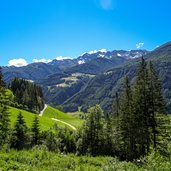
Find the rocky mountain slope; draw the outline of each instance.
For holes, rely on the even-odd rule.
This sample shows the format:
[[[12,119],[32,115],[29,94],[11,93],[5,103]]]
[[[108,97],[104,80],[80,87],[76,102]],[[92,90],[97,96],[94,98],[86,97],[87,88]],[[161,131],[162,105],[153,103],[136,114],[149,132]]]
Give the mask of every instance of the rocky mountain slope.
[[[87,85],[85,85],[83,89],[65,102],[62,107],[67,111],[69,110],[76,111],[78,106],[81,106],[83,110],[86,110],[91,106],[95,104],[99,103],[105,111],[110,111],[111,109],[112,103],[115,97],[116,92],[117,92],[121,94],[122,92],[124,78],[126,74],[130,79],[132,84],[134,83],[136,72],[137,67],[140,60],[140,58],[139,58],[127,62],[110,70],[91,79]],[[165,97],[167,101],[167,110],[170,114],[171,110],[171,86],[170,82],[171,78],[171,42],[169,42],[165,44],[144,56],[145,57],[147,61],[152,61],[159,75],[160,79],[162,83],[163,91]]]

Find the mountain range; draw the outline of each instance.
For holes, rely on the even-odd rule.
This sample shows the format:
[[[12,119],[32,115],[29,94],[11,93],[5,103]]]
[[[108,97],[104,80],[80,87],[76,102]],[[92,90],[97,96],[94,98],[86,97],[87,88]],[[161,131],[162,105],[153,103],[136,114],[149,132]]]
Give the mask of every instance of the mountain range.
[[[9,83],[14,77],[18,77],[33,81],[42,86],[43,88],[46,103],[56,106],[58,105],[62,105],[64,111],[77,111],[79,106],[84,112],[91,106],[97,104],[97,103],[101,105],[104,111],[109,112],[111,108],[116,92],[122,93],[123,87],[123,81],[126,74],[130,79],[132,84],[134,83],[137,66],[142,56],[148,61],[152,61],[159,75],[162,84],[164,95],[166,99],[167,103],[167,111],[171,113],[171,86],[170,82],[171,78],[171,41],[165,44],[150,52],[145,50],[129,50],[131,51],[121,50],[107,51],[103,49],[98,51],[92,51],[88,53],[85,53],[77,58],[73,59],[56,60],[56,59],[51,62],[47,63],[33,63],[23,67],[3,67],[3,71],[6,82]]]

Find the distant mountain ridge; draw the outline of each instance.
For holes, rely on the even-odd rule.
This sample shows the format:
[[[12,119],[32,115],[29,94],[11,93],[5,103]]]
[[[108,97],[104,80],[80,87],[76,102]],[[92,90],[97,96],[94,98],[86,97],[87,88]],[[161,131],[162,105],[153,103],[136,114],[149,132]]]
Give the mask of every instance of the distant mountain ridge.
[[[116,59],[120,59],[121,60],[120,64],[121,63],[125,60],[139,57],[148,53],[148,51],[144,50],[136,50],[126,51],[122,50],[106,51],[102,50],[104,51],[98,50],[100,51],[93,51],[90,53],[85,53],[77,58],[71,59],[67,59],[59,60],[55,59],[52,61],[48,63],[38,62],[29,64],[29,65],[21,67],[9,66],[11,67],[3,67],[3,72],[5,76],[6,81],[9,82],[12,78],[17,77],[23,78],[29,80],[33,80],[33,81],[41,79],[53,74],[64,72],[66,69],[69,73],[69,68],[76,67],[82,64],[88,63],[92,61],[92,60],[96,60],[100,61],[99,58],[101,58],[104,62],[108,61],[108,64],[111,65],[111,61],[114,61],[116,57]]]
[[[45,97],[46,103],[56,106],[57,105],[64,105],[64,109],[68,110],[69,108],[74,109],[68,103],[69,107],[66,107],[66,103],[71,101],[76,95],[84,90],[86,86],[90,85],[90,82],[100,75],[116,67],[122,66],[124,64],[130,62],[135,59],[145,55],[149,53],[148,51],[144,50],[133,50],[129,51],[121,50],[107,51],[103,49],[98,51],[93,51],[85,53],[77,58],[73,59],[54,60],[48,63],[33,63],[23,67],[3,67],[3,71],[5,78],[6,82],[9,83],[11,79],[15,77],[19,77],[27,80],[31,80],[38,84],[42,86]],[[75,105],[81,105],[76,103],[75,104],[74,110],[79,107]]]
[[[65,64],[66,66],[66,68],[76,66],[74,65],[83,64],[89,62],[92,60],[99,58],[112,59],[119,57],[121,58],[128,59],[138,58],[147,54],[150,51],[144,50],[132,50],[128,51],[124,50],[120,50],[108,51],[104,49],[101,50],[88,52],[83,54],[77,58],[72,59],[68,59],[60,60],[55,59],[51,62],[48,64],[55,65],[56,65],[63,69],[65,68]]]
[[[115,96],[116,92],[120,94],[122,93],[123,89],[123,84],[125,76],[127,75],[131,81],[132,85],[134,83],[138,65],[141,58],[137,58],[130,61],[126,62],[121,65],[117,66],[110,70],[99,75],[98,75],[90,80],[87,85],[84,86],[81,91],[76,94],[66,101],[63,105],[64,110],[66,111],[71,110],[75,111],[77,106],[81,106],[83,111],[87,110],[90,106],[92,106],[96,104],[100,104],[102,107],[106,112],[110,112],[113,100],[115,99]],[[171,42],[168,42],[151,52],[145,55],[144,58],[148,61],[152,61],[159,75],[162,85],[164,95],[166,99],[167,105],[167,112],[171,114],[171,86],[170,82],[171,78]]]

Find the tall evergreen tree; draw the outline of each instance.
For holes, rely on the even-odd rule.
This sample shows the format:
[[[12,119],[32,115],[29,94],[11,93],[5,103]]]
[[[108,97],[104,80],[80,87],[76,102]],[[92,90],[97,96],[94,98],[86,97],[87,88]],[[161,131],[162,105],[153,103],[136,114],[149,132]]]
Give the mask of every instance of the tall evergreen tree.
[[[26,147],[27,142],[28,138],[27,133],[27,127],[23,117],[22,113],[20,112],[17,117],[17,120],[15,124],[14,129],[12,144],[12,147],[17,149],[20,150]]]
[[[165,105],[162,94],[162,91],[159,79],[157,75],[151,62],[150,62],[148,66],[143,57],[139,67],[135,88],[134,99],[135,112],[136,116],[135,121],[137,129],[135,129],[136,141],[136,143],[138,150],[137,154],[142,155],[146,155],[150,150],[151,144],[153,144],[153,148],[156,149],[157,143],[157,136],[158,132],[157,130],[160,126],[162,122],[158,123],[157,114],[160,113],[164,113]]]
[[[81,136],[79,140],[77,141],[79,142],[77,147],[78,151],[79,152],[84,153],[82,154],[98,155],[102,152],[102,143],[103,145],[102,139],[103,129],[101,117],[102,117],[102,111],[99,105],[97,105],[89,109],[89,113],[81,132]]]
[[[9,114],[7,106],[7,101],[6,94],[5,81],[3,79],[2,68],[0,68],[0,147],[7,142],[9,135],[8,137],[9,133]]]
[[[129,160],[129,161],[133,160],[136,156],[136,152],[134,131],[135,127],[134,122],[135,115],[134,114],[134,108],[132,91],[129,82],[128,77],[126,77],[125,82],[125,89],[124,96],[123,94],[121,105],[122,103],[120,117],[120,130],[119,128],[121,139],[121,148],[125,156],[125,159]],[[123,157],[124,159],[124,156],[122,156]]]
[[[144,59],[143,57],[142,60],[138,69],[137,77],[135,86],[134,97],[135,114],[136,114],[135,122],[136,126],[135,133],[136,137],[137,153],[138,156],[147,154],[149,152],[150,148],[150,129],[149,125],[150,125],[149,121],[150,117],[149,109],[150,107],[149,100],[150,96],[149,87],[149,76],[147,68],[147,64]]]
[[[152,137],[153,147],[156,151],[157,145],[157,134],[162,131],[159,127],[163,126],[161,118],[162,119],[163,117],[158,118],[159,114],[164,114],[165,112],[165,104],[162,93],[162,90],[159,78],[157,74],[151,61],[150,62],[148,68],[149,76],[149,80],[150,82],[149,87],[150,99],[149,97],[150,109],[149,108],[150,116],[150,126],[152,130]],[[159,131],[158,131],[159,129],[161,130]],[[161,137],[161,134],[160,135]]]
[[[123,97],[121,101],[119,119],[120,122],[117,125],[117,131],[121,138],[121,148],[125,155],[125,159],[132,160],[135,158],[146,155],[150,150],[152,144],[155,150],[158,144],[162,143],[158,141],[162,137],[161,133],[164,127],[163,123],[164,123],[163,117],[158,117],[159,113],[164,113],[165,105],[162,94],[162,91],[159,79],[157,75],[151,62],[150,62],[148,66],[143,57],[138,70],[135,86],[132,94],[132,92],[129,83],[128,78],[126,78],[125,88],[125,92]]]
[[[115,151],[113,143],[113,130],[112,119],[109,115],[108,113],[105,117],[105,122],[103,128],[103,134],[104,132],[103,139],[103,146],[104,146],[102,150],[103,150],[103,155],[112,155],[116,152]]]
[[[120,103],[118,93],[116,93],[114,102],[113,103],[112,108],[112,112],[114,117],[119,116],[120,110]]]
[[[31,142],[32,146],[39,144],[40,136],[39,121],[37,116],[35,116],[32,127],[31,132],[32,130],[32,141]]]
[[[33,83],[29,81],[27,81],[23,79],[18,78],[14,78],[11,83],[10,86],[10,88],[13,92],[15,96],[15,101],[19,104],[23,106],[23,108],[24,108],[31,111],[39,113],[44,107],[44,102],[43,93],[41,87],[40,87]]]

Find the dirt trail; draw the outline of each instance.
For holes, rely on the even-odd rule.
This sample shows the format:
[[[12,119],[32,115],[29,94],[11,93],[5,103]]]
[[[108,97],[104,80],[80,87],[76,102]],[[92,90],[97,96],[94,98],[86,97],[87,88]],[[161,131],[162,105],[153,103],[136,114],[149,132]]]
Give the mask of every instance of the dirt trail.
[[[47,104],[45,104],[44,109],[40,112],[39,116],[41,116],[42,117],[45,110],[46,110],[47,106]]]
[[[74,130],[76,130],[76,128],[70,124],[68,123],[55,118],[51,118],[52,120],[63,123],[63,124],[67,125],[73,129]],[[41,116],[42,117],[45,110],[46,110],[47,106],[47,104],[45,104],[44,109],[40,112],[39,116]]]
[[[76,128],[70,124],[68,123],[55,118],[51,118],[52,120],[63,123],[63,124],[67,125],[73,129],[74,130],[76,130]]]

